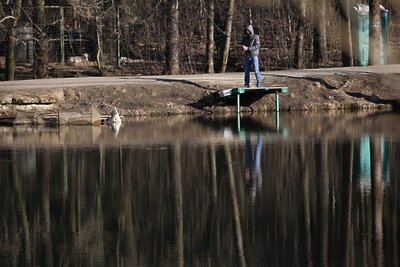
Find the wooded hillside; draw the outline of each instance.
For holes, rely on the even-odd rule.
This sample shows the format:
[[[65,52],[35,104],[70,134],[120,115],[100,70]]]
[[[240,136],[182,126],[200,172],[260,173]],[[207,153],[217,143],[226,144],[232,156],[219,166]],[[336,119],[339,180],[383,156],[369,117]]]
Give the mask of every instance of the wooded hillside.
[[[160,0],[141,1],[137,0],[65,0],[61,1],[27,0],[8,0],[0,2],[0,39],[1,43],[0,54],[3,58],[1,68],[4,72],[2,79],[12,80],[18,63],[31,68],[33,77],[42,78],[50,76],[49,69],[67,65],[78,67],[97,68],[97,75],[128,74],[178,74],[235,71],[241,71],[243,58],[240,46],[244,26],[251,23],[261,40],[260,60],[262,70],[348,66],[361,64],[359,58],[364,51],[358,49],[357,37],[364,28],[369,26],[370,38],[369,64],[400,63],[400,2],[396,0],[369,1],[332,0]],[[357,20],[363,13],[355,8],[355,4],[365,4],[372,11],[363,18],[368,24],[357,24]],[[379,5],[383,6],[387,11],[379,10]],[[379,62],[372,62],[374,58]]]

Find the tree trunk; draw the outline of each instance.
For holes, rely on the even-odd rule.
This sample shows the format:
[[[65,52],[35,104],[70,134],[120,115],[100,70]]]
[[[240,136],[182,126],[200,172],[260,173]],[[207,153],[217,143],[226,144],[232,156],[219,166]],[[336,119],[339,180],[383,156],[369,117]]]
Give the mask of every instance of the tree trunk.
[[[310,188],[310,170],[309,163],[307,163],[307,154],[305,142],[301,142],[299,149],[300,149],[300,160],[302,168],[301,172],[303,176],[303,185],[302,183],[303,189],[303,203],[304,211],[303,209],[304,225],[304,234],[302,243],[304,247],[304,265],[308,266],[312,266],[312,241],[311,234],[312,230],[311,223],[311,203],[310,205],[311,198],[310,193],[311,195]]]
[[[5,57],[6,63],[6,80],[14,80],[15,76],[15,46],[16,45],[15,30],[14,28],[17,24],[20,16],[21,10],[21,0],[16,0],[14,5],[6,3],[4,8],[6,12],[9,17],[5,22],[6,32],[6,59]]]
[[[299,20],[297,28],[297,33],[296,37],[295,48],[294,59],[295,67],[299,69],[304,67],[304,37],[304,29],[305,23],[306,9],[305,0],[299,0],[299,9],[298,7],[299,13]]]
[[[342,47],[342,62],[343,66],[347,67],[348,66],[353,66],[353,57],[351,33],[350,19],[349,14],[350,0],[340,0],[340,5],[339,9],[340,17],[340,28]]]
[[[329,157],[328,142],[327,138],[322,138],[321,142],[320,153],[318,157],[320,169],[320,176],[317,182],[317,210],[317,232],[318,230],[317,243],[318,250],[316,266],[328,266],[329,252]]]
[[[246,266],[245,253],[242,230],[241,229],[241,219],[239,205],[237,195],[235,180],[233,168],[233,164],[230,146],[228,142],[224,146],[225,150],[225,154],[228,165],[229,189],[231,197],[233,214],[235,226],[235,230],[236,242],[239,260],[240,266],[242,267]]]
[[[96,25],[97,45],[97,58],[96,56],[97,62],[97,66],[99,71],[101,75],[104,75],[104,71],[102,61],[103,63],[103,31],[102,27],[103,27],[101,16],[99,11],[96,15]]]
[[[179,0],[171,0],[169,14],[169,25],[166,26],[169,28],[166,47],[166,73],[173,75],[179,74],[180,71],[179,66]]]
[[[317,3],[315,22],[316,24],[314,28],[315,32],[314,37],[314,62],[316,63],[317,67],[321,67],[325,65],[327,60],[327,53],[326,18],[326,4],[325,0],[318,0]]]
[[[214,16],[215,0],[209,0],[208,5],[208,13],[209,19],[208,17],[207,34],[208,32],[207,39],[207,55],[208,73],[214,73],[214,61],[213,57],[214,53]]]
[[[6,37],[7,42],[6,49],[6,59],[5,57],[6,63],[6,80],[10,81],[15,79],[15,56],[14,58],[15,52],[15,32],[13,27],[9,29],[8,29]]]
[[[235,6],[235,0],[230,0],[228,15],[226,25],[225,36],[224,45],[224,49],[222,55],[222,62],[220,72],[222,73],[226,72],[227,65],[228,61],[230,45],[231,34],[232,30],[233,19]]]
[[[380,20],[380,0],[370,0],[369,3],[369,22],[370,20],[369,27],[369,65],[376,65],[380,63],[380,39],[381,35],[380,31],[381,27]]]
[[[118,5],[116,8],[116,25],[117,37],[116,54],[116,59],[117,67],[121,67],[121,61],[120,63],[121,55],[121,33],[120,16],[120,8]]]
[[[340,265],[346,267],[351,265],[351,253],[352,231],[352,196],[353,188],[352,190],[353,166],[354,145],[352,141],[345,149],[345,156],[346,154],[345,162],[348,162],[348,169],[345,173],[349,175],[343,179],[342,197],[341,207],[342,207],[340,223],[340,243],[342,247],[341,252],[340,258],[342,261]]]
[[[175,142],[171,150],[171,158],[173,159],[172,168],[172,176],[174,180],[175,190],[176,217],[175,238],[176,238],[177,262],[177,266],[182,267],[184,266],[184,239],[183,228],[184,224],[183,215],[183,199],[182,176],[181,153],[181,147],[179,142]]]
[[[42,254],[43,266],[53,266],[52,241],[51,221],[50,210],[50,177],[52,177],[51,154],[47,148],[43,154],[42,163],[44,175],[40,177],[41,195],[40,205],[41,231]]]
[[[18,255],[23,258],[21,258],[21,265],[30,266],[32,265],[32,256],[31,239],[29,222],[27,214],[27,210],[22,188],[23,187],[20,175],[18,169],[18,165],[17,152],[15,148],[11,152],[11,160],[10,158],[11,166],[11,176],[12,182],[13,192],[15,196],[15,201],[17,208],[18,222],[21,228],[20,230],[21,232],[21,248],[23,251]]]
[[[46,36],[45,23],[46,25],[45,16],[45,0],[33,0],[34,10],[34,26],[33,24],[34,30],[35,47],[34,60],[34,75],[36,79],[46,78],[48,73],[47,69],[48,65],[48,44]]]
[[[371,142],[371,151],[370,149],[371,157],[371,183],[373,224],[373,243],[374,251],[374,266],[383,266],[384,252],[384,242],[383,219],[384,197],[384,192],[382,172],[382,161],[381,140],[380,136],[372,136],[370,140]]]

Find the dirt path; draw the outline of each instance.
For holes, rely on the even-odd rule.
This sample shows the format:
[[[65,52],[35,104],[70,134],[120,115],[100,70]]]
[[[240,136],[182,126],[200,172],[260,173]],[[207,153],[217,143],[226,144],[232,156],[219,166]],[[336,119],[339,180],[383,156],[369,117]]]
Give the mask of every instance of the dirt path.
[[[243,78],[243,73],[226,73],[224,74],[209,74],[170,76],[143,76],[67,78],[36,80],[28,80],[0,82],[0,114],[11,114],[20,110],[41,113],[48,113],[63,110],[79,110],[83,111],[94,105],[103,113],[109,113],[114,106],[126,117],[141,115],[161,115],[212,112],[233,112],[236,108],[225,103],[219,105],[208,97],[215,91],[242,86]],[[265,85],[289,86],[289,93],[281,95],[281,110],[354,109],[399,108],[400,90],[400,65],[382,65],[370,67],[338,68],[310,70],[298,70],[267,72],[263,73]],[[274,110],[274,96],[267,95],[242,108],[242,112]]]

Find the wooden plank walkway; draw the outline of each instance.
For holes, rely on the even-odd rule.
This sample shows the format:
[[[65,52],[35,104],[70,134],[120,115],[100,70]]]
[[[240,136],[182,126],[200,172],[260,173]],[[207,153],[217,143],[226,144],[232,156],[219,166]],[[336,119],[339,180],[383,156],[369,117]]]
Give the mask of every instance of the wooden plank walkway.
[[[244,87],[240,87],[219,91],[218,94],[219,98],[223,98],[227,97],[236,96],[237,98],[237,111],[239,114],[240,110],[240,95],[255,93],[271,94],[275,94],[276,110],[278,113],[279,111],[279,93],[288,93],[288,87],[282,86],[273,86],[269,87],[249,87],[251,88]]]

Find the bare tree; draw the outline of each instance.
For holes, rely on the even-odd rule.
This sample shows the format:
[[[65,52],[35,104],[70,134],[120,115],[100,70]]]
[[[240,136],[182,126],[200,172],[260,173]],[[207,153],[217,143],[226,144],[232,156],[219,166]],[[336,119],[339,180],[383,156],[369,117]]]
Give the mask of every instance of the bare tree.
[[[207,29],[207,57],[208,73],[214,73],[214,61],[213,57],[214,53],[214,16],[215,0],[208,0],[208,9],[207,7],[208,13],[208,17],[207,24],[208,22]]]
[[[96,55],[98,69],[102,75],[103,73],[104,75],[103,62],[103,27],[104,25],[102,19],[102,13],[101,8],[102,10],[102,5],[103,4],[99,3],[98,7],[95,11],[96,32],[97,40],[97,57]]]
[[[34,64],[34,74],[35,78],[39,79],[46,78],[48,73],[47,68],[48,70],[48,44],[46,34],[45,0],[33,0],[34,14],[33,24],[34,32],[35,43]]]
[[[380,63],[380,40],[381,34],[380,11],[380,0],[370,0],[369,3],[369,39],[369,65],[376,65]]]
[[[251,19],[256,27],[261,31],[260,40],[264,50],[259,54],[264,66],[267,64],[269,69],[274,69],[314,67],[349,66],[353,65],[353,58],[349,8],[354,0],[290,0],[286,1],[270,0],[226,0],[222,1],[208,0],[163,0],[136,1],[126,0],[65,0],[74,10],[73,17],[66,14],[65,18],[74,23],[66,23],[70,33],[87,31],[88,48],[91,57],[96,58],[99,71],[104,74],[107,64],[117,65],[121,56],[143,60],[147,64],[151,64],[151,68],[127,59],[125,67],[130,66],[132,71],[145,71],[152,74],[159,74],[163,71],[170,74],[185,73],[194,73],[199,71],[214,72],[214,63],[218,64],[218,72],[237,71],[237,65],[227,63],[242,60],[242,54],[231,45],[240,42],[243,25],[249,21],[247,9],[251,11]],[[43,10],[44,2],[59,3],[55,0],[8,0],[0,2],[0,25],[6,36],[6,71],[8,80],[14,79],[14,51],[17,40],[15,26],[33,25],[35,42],[35,63],[33,71],[36,78],[47,77],[48,54],[48,46],[46,38],[46,26],[51,20]],[[398,31],[400,7],[396,0],[375,1],[369,3],[377,7],[380,2],[387,6],[393,15],[389,23],[389,44],[390,58],[398,60],[400,52],[397,48],[400,41]],[[379,18],[375,18],[377,23],[371,17],[371,32],[370,54],[370,64],[378,64],[380,55],[379,40]],[[21,4],[30,6],[26,13],[21,13]],[[215,52],[218,48],[219,59],[215,59]],[[92,44],[96,46],[92,53],[89,49]],[[342,61],[334,61],[342,55]],[[376,13],[378,17],[381,12],[377,8]],[[32,8],[34,17],[29,12]]]
[[[235,8],[235,0],[230,0],[229,3],[229,8],[226,21],[225,37],[224,44],[224,48],[222,54],[222,62],[220,72],[222,73],[226,72],[229,54],[230,45],[232,29],[233,19]]]
[[[340,26],[340,32],[342,48],[342,62],[343,66],[353,66],[353,60],[352,41],[351,36],[350,13],[350,1],[352,0],[340,0],[339,4],[340,22],[339,20]]]
[[[168,3],[170,4],[168,16],[169,17],[168,34],[166,48],[166,73],[174,75],[180,73],[179,66],[179,0],[172,0]]]
[[[97,53],[96,51],[97,67],[101,74],[104,74],[103,60],[103,29],[104,25],[103,16],[108,13],[104,9],[104,0],[68,0],[71,5],[77,13],[81,16],[90,20],[94,20],[96,27]]]
[[[306,7],[305,0],[299,0],[298,12],[299,16],[299,21],[297,27],[297,32],[295,44],[294,63],[297,69],[298,68],[303,68],[304,66],[304,41],[305,43],[304,36],[305,21],[306,13]]]
[[[316,4],[314,20],[314,37],[313,41],[314,45],[314,61],[318,67],[324,66],[326,64],[327,56],[327,46],[326,15],[326,0],[316,0]]]
[[[20,17],[21,11],[21,0],[17,0],[13,1],[7,1],[4,7],[6,15],[1,21],[4,23],[6,30],[6,80],[14,80],[15,76],[15,60],[14,56],[16,43],[15,28],[17,24]]]

